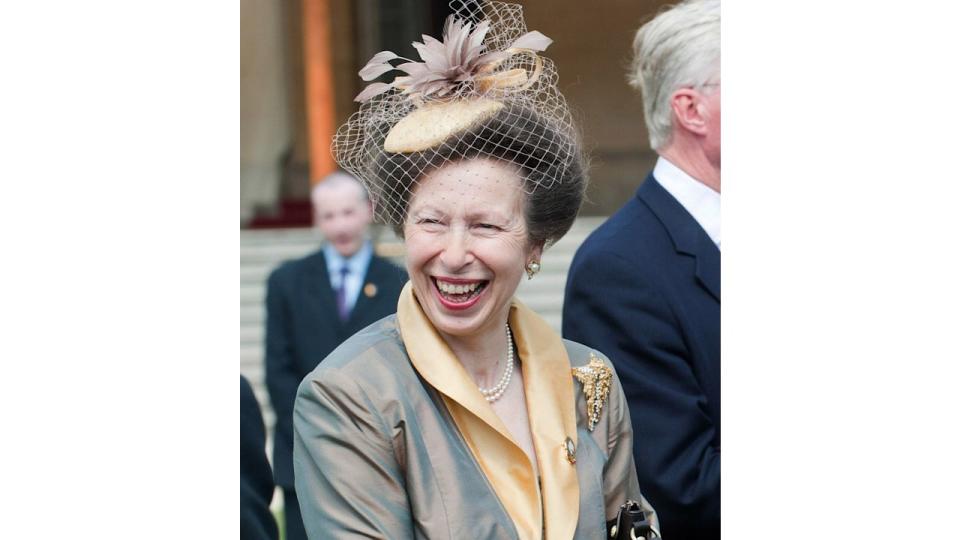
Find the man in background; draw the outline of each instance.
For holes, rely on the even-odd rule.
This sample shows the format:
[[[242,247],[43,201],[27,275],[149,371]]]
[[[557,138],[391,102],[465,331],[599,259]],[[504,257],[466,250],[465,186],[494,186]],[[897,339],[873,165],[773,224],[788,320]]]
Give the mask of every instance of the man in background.
[[[344,172],[335,172],[316,185],[311,194],[316,225],[325,239],[324,247],[307,257],[283,264],[270,275],[267,289],[266,382],[277,418],[274,441],[274,467],[276,483],[283,489],[287,540],[306,539],[294,486],[292,459],[293,429],[292,424],[293,406],[298,385],[330,352],[350,336],[372,323],[395,312],[400,291],[408,279],[405,272],[387,260],[375,255],[367,232],[372,219],[372,207],[365,190],[357,180]]]
[[[628,400],[634,431],[634,452],[641,489],[658,512],[665,539],[718,539],[720,535],[720,71],[720,1],[696,0],[679,3],[640,27],[635,37],[630,83],[641,92],[650,143],[660,158],[632,199],[584,241],[573,260],[567,282],[563,318],[563,336],[603,351],[614,362]]]

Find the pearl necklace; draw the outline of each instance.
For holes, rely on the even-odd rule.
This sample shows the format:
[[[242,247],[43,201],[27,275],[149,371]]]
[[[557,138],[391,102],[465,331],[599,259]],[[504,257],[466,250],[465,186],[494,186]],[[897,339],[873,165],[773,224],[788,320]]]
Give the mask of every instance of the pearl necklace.
[[[488,402],[492,403],[498,400],[503,394],[511,381],[514,368],[514,349],[512,335],[508,324],[506,327],[508,350],[505,370],[498,383],[489,389],[478,386],[478,389]]]

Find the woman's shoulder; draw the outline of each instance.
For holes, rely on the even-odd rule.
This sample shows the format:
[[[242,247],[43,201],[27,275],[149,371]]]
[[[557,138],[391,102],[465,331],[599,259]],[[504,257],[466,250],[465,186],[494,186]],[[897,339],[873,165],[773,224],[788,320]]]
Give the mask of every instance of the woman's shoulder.
[[[309,373],[304,380],[320,383],[329,378],[340,376],[351,379],[362,386],[368,378],[396,372],[396,367],[410,364],[397,326],[395,315],[390,315],[375,322],[353,335],[338,346]]]
[[[613,365],[607,356],[595,349],[571,340],[563,339],[571,366],[573,368],[588,366],[595,357],[605,365],[613,369]]]

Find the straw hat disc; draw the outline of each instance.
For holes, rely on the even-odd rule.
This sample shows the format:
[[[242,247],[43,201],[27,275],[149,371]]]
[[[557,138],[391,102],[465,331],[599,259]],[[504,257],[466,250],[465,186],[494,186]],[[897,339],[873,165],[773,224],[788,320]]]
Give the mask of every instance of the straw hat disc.
[[[388,134],[384,142],[384,150],[393,153],[407,153],[423,151],[441,144],[452,135],[467,131],[495,115],[505,105],[499,101],[484,99],[455,100],[446,102],[431,102],[410,113],[396,124]]]

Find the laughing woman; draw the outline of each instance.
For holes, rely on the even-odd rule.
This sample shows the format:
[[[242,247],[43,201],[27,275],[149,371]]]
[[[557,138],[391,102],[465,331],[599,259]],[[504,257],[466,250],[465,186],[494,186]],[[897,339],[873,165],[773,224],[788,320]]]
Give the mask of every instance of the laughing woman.
[[[543,319],[513,298],[522,277],[536,275],[543,250],[568,232],[579,209],[586,183],[582,152],[565,103],[555,87],[556,74],[550,61],[538,55],[551,41],[538,32],[525,33],[517,6],[486,2],[483,13],[460,13],[448,20],[443,42],[428,38],[416,45],[425,63],[409,61],[393,67],[394,53],[380,52],[360,73],[368,81],[394,68],[408,73],[391,84],[373,83],[358,98],[362,108],[338,134],[335,148],[340,164],[366,183],[381,220],[394,226],[405,242],[410,280],[400,297],[397,312],[353,336],[321,363],[300,385],[294,415],[296,488],[310,538],[601,538],[625,501],[638,501],[656,534],[656,516],[639,492],[633,460],[631,423],[622,390],[608,360],[595,350],[562,339]]]

